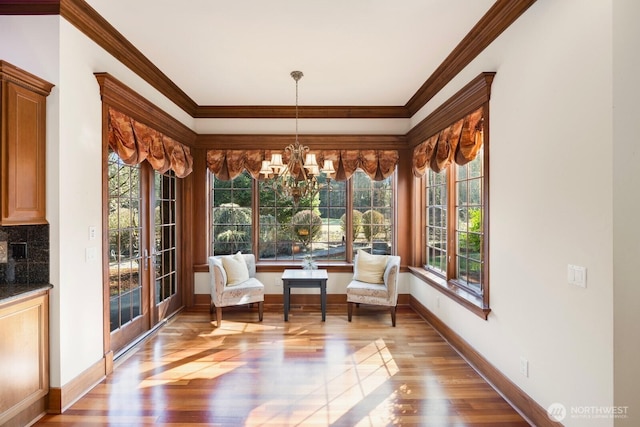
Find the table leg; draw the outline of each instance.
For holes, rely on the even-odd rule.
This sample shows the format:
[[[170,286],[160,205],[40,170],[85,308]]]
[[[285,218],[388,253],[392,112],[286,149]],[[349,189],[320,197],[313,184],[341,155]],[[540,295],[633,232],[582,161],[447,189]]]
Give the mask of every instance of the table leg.
[[[322,321],[324,322],[326,319],[326,281],[323,281],[320,286],[321,290],[321,303]]]
[[[288,282],[285,281],[283,288],[284,306],[284,321],[288,321],[288,315],[290,300],[290,288]]]

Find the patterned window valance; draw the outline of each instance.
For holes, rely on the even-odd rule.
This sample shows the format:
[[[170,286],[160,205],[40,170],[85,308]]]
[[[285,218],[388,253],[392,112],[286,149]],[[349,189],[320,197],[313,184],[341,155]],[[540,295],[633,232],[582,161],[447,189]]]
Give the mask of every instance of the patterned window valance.
[[[362,169],[372,180],[382,180],[392,174],[398,161],[399,156],[397,150],[309,150],[315,154],[321,168],[326,158],[333,161],[336,172],[336,180],[348,180],[358,168]],[[246,170],[256,179],[260,179],[259,173],[262,160],[269,159],[275,150],[223,150],[209,149],[207,153],[207,166],[218,179],[225,180],[232,180]],[[284,163],[288,162],[288,152],[282,151]]]
[[[475,159],[483,144],[484,139],[483,132],[483,107],[475,111],[446,128],[435,134],[414,148],[413,155],[413,174],[418,177],[422,176],[428,168],[436,172],[446,169],[452,161],[459,165],[463,165]]]
[[[129,165],[135,165],[147,160],[154,170],[163,173],[170,169],[174,171],[177,177],[184,178],[192,172],[193,160],[189,147],[184,145],[146,125],[139,122],[113,108],[109,108],[108,133],[108,141],[110,146],[123,162]]]

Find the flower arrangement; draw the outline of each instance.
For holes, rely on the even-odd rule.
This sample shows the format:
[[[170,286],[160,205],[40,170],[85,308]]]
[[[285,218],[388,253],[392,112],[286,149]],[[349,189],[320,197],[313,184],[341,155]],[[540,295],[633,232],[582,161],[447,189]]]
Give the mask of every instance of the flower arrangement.
[[[316,270],[318,267],[317,263],[313,259],[312,255],[308,254],[303,257],[302,262],[302,266],[304,270]]]

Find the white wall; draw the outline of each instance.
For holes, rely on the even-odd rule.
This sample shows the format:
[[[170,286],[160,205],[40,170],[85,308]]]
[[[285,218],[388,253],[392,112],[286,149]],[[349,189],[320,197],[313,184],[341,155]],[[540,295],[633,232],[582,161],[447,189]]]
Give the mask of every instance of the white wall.
[[[492,312],[486,322],[441,296],[439,309],[435,303],[438,293],[417,279],[412,280],[412,294],[544,408],[555,402],[565,405],[568,411],[575,406],[612,406],[613,402],[613,371],[612,156],[612,1],[585,2],[578,0],[537,2],[433,100],[427,108],[432,110],[482,71],[496,71],[490,106],[490,301]],[[567,284],[567,263],[587,267],[587,288],[583,289]],[[567,426],[613,425],[612,419],[578,419],[568,416],[563,422]],[[529,360],[529,378],[519,374],[520,357]]]
[[[47,145],[46,164],[47,197],[46,201],[47,211],[47,219],[50,224],[50,240],[52,244],[50,254],[50,281],[55,285],[50,294],[50,328],[52,332],[50,342],[51,386],[59,385],[60,343],[53,332],[59,330],[59,283],[58,252],[52,243],[60,240],[57,225],[58,221],[57,196],[57,190],[59,130],[59,97],[60,93],[59,74],[59,16],[0,16],[0,58],[37,76],[55,85],[47,99],[47,128],[46,133]]]
[[[341,294],[346,295],[346,287],[353,277],[353,273],[331,273],[327,282],[327,294]],[[282,294],[283,290],[282,278],[282,273],[273,272],[275,273],[257,273],[256,276],[265,286],[265,294]],[[209,273],[195,273],[194,292],[197,294],[210,294],[210,278]],[[410,277],[409,273],[401,273],[399,276],[398,289],[400,294],[405,294],[409,293],[410,287]],[[292,293],[318,294],[318,289],[305,289],[295,288]]]
[[[99,86],[94,76],[94,72],[108,72],[188,126],[193,128],[193,119],[90,40],[65,20],[60,19],[60,131],[58,183],[48,187],[51,197],[57,197],[59,213],[59,239],[51,244],[58,244],[60,273],[59,330],[55,331],[60,338],[60,384],[63,385],[103,357],[103,297],[101,252],[102,202],[102,118]],[[86,248],[97,248],[99,256],[96,262],[87,262],[85,256]],[[99,231],[96,240],[89,240],[89,226],[95,226]]]
[[[614,364],[614,401],[617,406],[629,406],[630,418],[616,421],[616,426],[636,426],[640,417],[640,369],[638,362],[640,351],[640,311],[637,306],[640,299],[640,289],[638,277],[638,263],[640,259],[640,229],[635,226],[640,210],[640,195],[638,188],[640,181],[640,150],[637,137],[640,133],[640,108],[637,103],[640,98],[640,51],[637,46],[640,39],[640,3],[633,0],[614,0],[613,5],[613,72],[614,76],[613,91],[614,110],[613,133],[613,171],[614,191],[613,195],[614,237],[614,349],[615,353]]]
[[[103,320],[101,248],[102,207],[101,102],[94,72],[108,72],[186,125],[193,128],[193,119],[59,16],[0,16],[0,58],[56,84],[47,101],[47,218],[50,224],[50,279],[53,286],[50,307],[51,387],[60,387],[76,377],[103,357]],[[85,250],[94,246],[98,252],[98,262],[86,262]],[[96,226],[99,234],[95,240],[89,240],[89,226]]]

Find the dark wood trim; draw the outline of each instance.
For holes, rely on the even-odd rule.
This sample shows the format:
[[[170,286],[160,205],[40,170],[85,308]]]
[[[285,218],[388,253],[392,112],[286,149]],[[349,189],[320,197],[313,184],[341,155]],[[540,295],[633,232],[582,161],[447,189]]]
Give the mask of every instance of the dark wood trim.
[[[547,411],[508,378],[467,342],[415,298],[410,296],[409,306],[425,319],[468,363],[498,391],[502,394],[511,405],[533,425],[540,427],[554,427],[560,424],[551,421],[547,414]]]
[[[445,279],[437,277],[423,268],[415,267],[408,267],[412,274],[420,279],[424,282],[450,298],[481,318],[487,321],[491,309],[484,305],[482,298],[476,296],[455,285],[451,282],[447,282]]]
[[[2,427],[21,427],[34,425],[35,422],[46,415],[47,396],[42,396],[24,407],[19,413],[2,423]]]
[[[152,86],[194,118],[278,118],[293,117],[294,106],[199,106],[183,91],[106,20],[83,0],[25,0],[8,2],[0,6],[0,14],[51,14],[58,13],[69,22]],[[493,5],[404,106],[304,106],[299,109],[301,118],[409,118],[418,111],[455,76],[474,59],[535,2],[535,0],[497,0]]]
[[[489,102],[491,93],[491,86],[496,73],[494,72],[483,72],[457,92],[408,132],[406,135],[409,147],[414,147],[471,112]]]
[[[490,125],[490,111],[488,99],[484,106],[484,121],[483,125],[484,129],[484,136],[483,161],[484,165],[482,186],[483,210],[483,261],[484,265],[483,272],[483,288],[484,292],[483,299],[483,303],[485,307],[490,307],[490,258],[491,260],[490,245],[491,234],[490,229],[490,169],[490,142],[491,138]]]
[[[109,190],[108,155],[109,151],[108,138],[108,105],[103,102],[101,106],[102,108],[102,126],[101,130],[102,158],[102,240],[102,273],[103,295],[103,352],[105,355],[110,353],[112,359],[113,353],[111,346],[110,315],[110,289],[109,264],[110,260],[109,231]],[[112,367],[107,364],[105,370],[107,374],[111,372]]]
[[[200,244],[201,240],[206,238],[206,232],[203,237],[200,227],[201,217],[206,219],[207,207],[207,194],[202,195],[201,181],[206,183],[207,170],[205,156],[200,148],[192,149],[193,161],[193,172],[181,180],[182,186],[182,209],[184,221],[181,222],[180,239],[180,246],[185,249],[180,252],[181,279],[182,289],[182,300],[185,307],[192,307],[195,303],[194,299],[195,285],[192,265],[195,259],[199,259],[201,251]]]
[[[199,148],[194,148],[193,153],[194,162],[193,167],[193,172],[186,178],[193,182],[191,186],[193,193],[190,200],[184,201],[191,204],[191,216],[184,216],[191,219],[193,230],[200,230],[199,233],[190,236],[191,241],[192,253],[191,263],[184,265],[189,266],[196,264],[204,265],[208,272],[207,258],[209,251],[208,247],[210,230],[209,223],[209,182],[206,161],[206,150]],[[190,302],[185,302],[186,307],[191,307]],[[197,270],[191,269],[191,275]]]
[[[48,401],[47,412],[51,413],[60,414],[64,411],[85,394],[98,383],[105,378],[106,366],[105,359],[102,358],[62,387],[58,388],[51,388]]]
[[[0,15],[56,15],[60,13],[60,0],[0,0]]]
[[[405,264],[412,265],[406,261],[410,259],[412,252],[412,245],[416,238],[416,230],[413,226],[411,215],[411,210],[408,208],[411,204],[415,194],[415,189],[412,185],[413,178],[412,169],[412,152],[406,148],[399,151],[399,157],[398,164],[396,168],[395,193],[396,199],[394,205],[394,224],[395,232],[393,233],[395,238],[394,247],[397,255],[399,255]]]
[[[89,5],[83,0],[60,0],[60,15],[122,63],[190,115],[194,117],[197,104],[174,83],[140,51]]]
[[[112,76],[107,73],[94,73],[95,76],[100,86],[100,93],[102,102],[107,104],[139,121],[172,138],[186,145],[192,146],[196,139],[196,133],[164,111]]]
[[[320,305],[319,294],[291,294],[291,305],[297,305],[318,306],[318,310]],[[192,312],[202,312],[209,311],[210,303],[210,294],[195,294],[195,304],[188,310]],[[344,313],[346,316],[347,308],[346,294],[327,294],[327,305],[344,305]],[[276,294],[265,294],[265,299],[264,304],[270,306],[283,306],[283,296],[281,292]],[[410,294],[399,294],[398,299],[398,305],[405,306],[409,306],[411,297]]]
[[[371,149],[403,149],[407,146],[405,137],[401,135],[321,135],[315,134],[313,135],[299,135],[300,143],[308,146],[312,149],[361,149],[365,147]],[[293,134],[202,134],[197,136],[196,146],[205,149],[255,149],[259,147],[266,150],[271,149],[281,150],[288,144],[292,143]]]
[[[299,118],[306,118],[316,119],[345,118],[372,118],[376,119],[389,118],[410,118],[411,116],[406,107],[402,106],[299,106]],[[198,106],[196,110],[195,118],[295,118],[295,106]]]
[[[54,85],[39,77],[3,60],[0,60],[0,80],[9,82],[45,97],[49,95]]]
[[[432,74],[405,105],[411,117],[417,112],[443,88],[520,16],[537,0],[497,0],[494,4]]]

